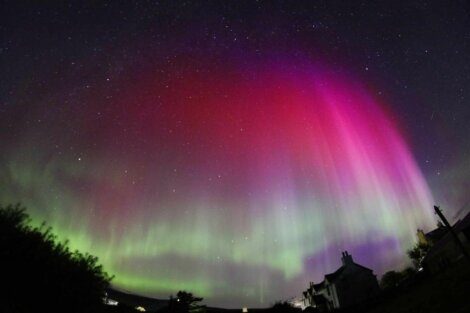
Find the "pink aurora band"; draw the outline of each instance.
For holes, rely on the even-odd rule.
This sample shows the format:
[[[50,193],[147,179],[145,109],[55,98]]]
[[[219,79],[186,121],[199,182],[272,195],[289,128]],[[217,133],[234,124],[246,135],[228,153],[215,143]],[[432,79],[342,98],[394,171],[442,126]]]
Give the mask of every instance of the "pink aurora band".
[[[314,67],[284,66],[274,65],[254,68],[197,66],[189,62],[177,62],[162,70],[149,70],[136,76],[110,106],[87,140],[97,143],[81,161],[86,170],[71,177],[57,166],[49,166],[48,180],[68,196],[68,211],[48,214],[49,220],[62,237],[70,238],[71,245],[98,255],[106,270],[115,275],[114,285],[135,292],[164,297],[183,288],[203,297],[212,305],[244,303],[248,306],[265,306],[279,299],[299,294],[311,280],[318,281],[323,274],[338,268],[341,251],[348,250],[356,260],[380,273],[406,264],[406,250],[414,243],[416,228],[433,226],[432,197],[426,183],[398,126],[398,118],[391,113],[376,92],[346,75]],[[82,192],[71,189],[78,186],[94,186]],[[93,215],[84,209],[93,207]],[[88,129],[86,123],[78,129]]]

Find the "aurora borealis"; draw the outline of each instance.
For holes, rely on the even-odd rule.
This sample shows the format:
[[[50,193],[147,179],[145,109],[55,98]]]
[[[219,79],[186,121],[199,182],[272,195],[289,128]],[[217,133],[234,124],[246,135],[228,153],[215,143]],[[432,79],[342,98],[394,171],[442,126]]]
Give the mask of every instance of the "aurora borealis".
[[[15,73],[2,101],[1,133],[0,202],[5,203],[21,202],[27,207],[35,223],[45,220],[62,239],[69,239],[71,247],[97,255],[107,272],[114,275],[113,285],[124,290],[164,298],[183,289],[204,297],[207,304],[231,307],[251,306],[264,307],[277,300],[297,296],[311,282],[338,268],[341,251],[348,250],[358,262],[372,268],[378,273],[407,264],[405,251],[414,243],[416,228],[431,229],[435,223],[431,208],[437,202],[428,182],[429,173],[415,154],[414,138],[421,134],[403,114],[395,90],[377,79],[372,81],[357,71],[351,56],[326,53],[329,45],[316,38],[310,44],[324,47],[317,50],[302,43],[290,48],[279,47],[256,32],[250,35],[262,42],[259,47],[239,46],[225,34],[222,48],[213,46],[198,35],[165,29],[161,20],[154,33],[169,35],[153,46],[150,34],[145,32],[130,41],[125,30],[133,28],[128,24],[112,36],[92,36],[88,38],[102,53],[89,58],[87,47],[76,42],[68,48],[66,37],[73,41],[77,32],[89,35],[109,26],[113,31],[119,26],[107,19],[104,26],[91,19],[92,26],[81,28],[65,23],[72,35],[36,30],[47,39],[30,53],[37,56],[37,64],[23,63],[14,70],[7,66],[5,73]],[[464,204],[462,192],[457,194],[458,204]],[[50,57],[42,59],[40,51],[49,51]],[[218,13],[208,13],[207,19],[211,22]],[[197,25],[192,14],[189,25]]]

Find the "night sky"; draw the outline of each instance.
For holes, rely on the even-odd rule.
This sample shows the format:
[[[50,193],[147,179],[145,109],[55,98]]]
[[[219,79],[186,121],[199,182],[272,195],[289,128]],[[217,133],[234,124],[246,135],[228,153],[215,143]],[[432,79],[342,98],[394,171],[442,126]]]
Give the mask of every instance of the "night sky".
[[[228,307],[263,306],[301,294],[311,280],[317,282],[340,265],[341,251],[348,250],[356,261],[375,270],[376,274],[408,265],[405,251],[414,243],[416,228],[432,229],[437,221],[431,206],[438,203],[452,222],[470,209],[470,6],[467,1],[194,1],[144,1],[64,3],[36,5],[13,1],[2,3],[0,25],[0,203],[24,203],[36,224],[45,220],[62,239],[69,239],[71,247],[97,255],[119,289],[164,298],[183,289],[204,297],[207,304]]]

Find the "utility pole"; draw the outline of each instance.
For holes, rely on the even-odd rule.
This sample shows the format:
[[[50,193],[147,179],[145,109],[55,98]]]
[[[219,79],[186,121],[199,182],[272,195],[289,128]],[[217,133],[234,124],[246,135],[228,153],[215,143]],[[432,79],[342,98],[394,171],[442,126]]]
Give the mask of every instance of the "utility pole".
[[[457,246],[458,247],[459,247],[466,259],[470,262],[470,256],[463,245],[459,238],[455,232],[438,206],[434,206],[435,215],[436,214],[437,214],[443,223],[446,228],[448,229],[452,236]]]

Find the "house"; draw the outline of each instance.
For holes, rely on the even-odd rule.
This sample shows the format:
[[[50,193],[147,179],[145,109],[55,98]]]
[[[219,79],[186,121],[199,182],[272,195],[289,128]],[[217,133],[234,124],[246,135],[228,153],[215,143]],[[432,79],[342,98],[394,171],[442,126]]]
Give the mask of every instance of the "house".
[[[422,229],[418,229],[417,231],[417,235],[418,243],[422,245],[432,246],[432,245],[440,240],[448,231],[448,229],[439,221],[437,224],[437,228],[427,233],[425,233]]]
[[[321,311],[328,311],[334,309],[342,308],[358,304],[377,295],[379,291],[379,287],[377,279],[372,270],[354,262],[352,256],[346,251],[342,253],[342,265],[339,269],[332,273],[325,275],[322,282],[317,284],[311,283],[309,287],[303,294],[307,305],[317,308]]]
[[[445,230],[442,236],[436,240],[432,241],[428,251],[422,262],[424,267],[432,273],[438,272],[449,266],[453,263],[457,262],[465,257],[461,248],[456,242],[452,234],[448,229],[444,227]],[[456,222],[452,227],[453,231],[457,236],[462,244],[463,248],[470,254],[470,212],[464,218]]]

